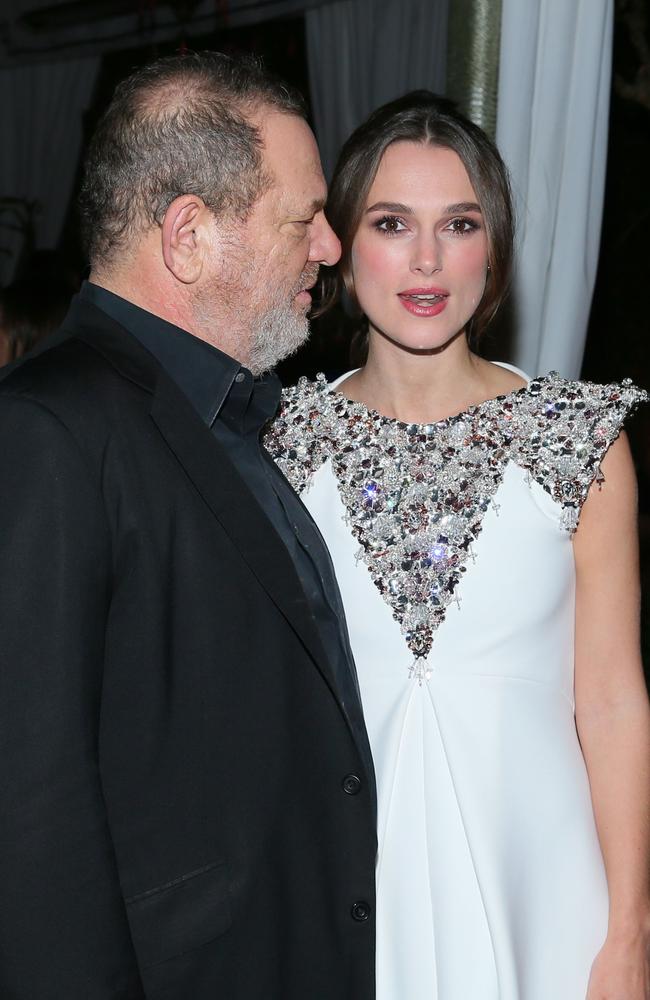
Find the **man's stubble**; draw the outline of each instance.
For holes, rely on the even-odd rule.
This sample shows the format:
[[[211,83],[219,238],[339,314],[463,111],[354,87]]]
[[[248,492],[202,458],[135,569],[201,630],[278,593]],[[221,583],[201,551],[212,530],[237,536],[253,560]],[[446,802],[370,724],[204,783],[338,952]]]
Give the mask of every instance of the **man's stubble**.
[[[278,293],[278,297],[283,299],[275,303],[265,312],[259,316],[253,326],[248,366],[253,374],[257,376],[271,370],[282,360],[294,354],[308,338],[310,332],[308,316],[295,302],[295,296],[301,291],[315,282],[319,269],[317,264],[308,264],[287,297],[286,292]]]
[[[214,331],[209,341],[248,367],[254,376],[259,376],[273,369],[281,360],[294,354],[309,337],[309,321],[306,311],[295,302],[295,295],[315,282],[319,271],[319,265],[309,261],[292,288],[288,289],[268,271],[267,261],[260,262],[246,245],[233,241],[226,256],[226,262],[196,296],[194,302],[194,311],[203,329]]]

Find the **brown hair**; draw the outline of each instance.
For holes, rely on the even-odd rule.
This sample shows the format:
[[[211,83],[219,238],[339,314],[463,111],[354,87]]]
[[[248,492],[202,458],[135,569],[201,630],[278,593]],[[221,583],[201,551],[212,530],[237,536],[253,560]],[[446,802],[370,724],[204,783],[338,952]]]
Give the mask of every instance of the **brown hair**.
[[[327,207],[327,218],[342,244],[342,255],[338,267],[326,270],[323,275],[323,292],[319,312],[324,312],[333,305],[344,286],[355,308],[360,311],[355,295],[351,267],[351,248],[366,205],[367,198],[386,148],[399,140],[430,144],[454,150],[463,163],[482,210],[488,241],[488,270],[485,292],[468,326],[468,334],[475,343],[496,313],[507,292],[511,273],[514,224],[508,172],[495,145],[481,129],[462,115],[451,101],[424,90],[411,92],[379,108],[353,132],[341,150],[330,188]]]
[[[262,141],[250,114],[265,105],[287,114],[306,117],[303,98],[249,56],[232,57],[218,52],[201,52],[164,57],[141,68],[120,83],[93,136],[86,161],[80,203],[83,237],[89,260],[94,265],[110,262],[141,228],[161,223],[171,202],[181,194],[198,194],[215,215],[243,217],[270,182],[262,166]]]
[[[6,362],[14,361],[32,349],[38,343],[58,328],[66,315],[73,292],[72,288],[54,278],[42,277],[38,279],[29,277],[19,279],[0,291],[0,338],[4,340],[6,348],[5,354]]]

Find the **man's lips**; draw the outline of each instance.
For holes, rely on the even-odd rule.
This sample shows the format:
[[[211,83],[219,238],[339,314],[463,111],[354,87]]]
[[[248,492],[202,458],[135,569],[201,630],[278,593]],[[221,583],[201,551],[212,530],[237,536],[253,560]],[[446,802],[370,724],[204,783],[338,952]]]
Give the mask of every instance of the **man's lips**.
[[[436,316],[443,311],[446,306],[449,294],[447,290],[435,287],[427,288],[412,288],[398,293],[398,297],[401,303],[411,314],[426,317]]]
[[[310,291],[314,286],[313,284],[298,291],[294,297],[297,302],[302,305],[309,305],[312,301],[312,297]]]
[[[312,299],[311,291],[316,284],[318,279],[319,269],[315,267],[308,267],[301,275],[301,280],[307,283],[298,288],[294,295],[294,300],[302,306],[307,306],[311,305]]]

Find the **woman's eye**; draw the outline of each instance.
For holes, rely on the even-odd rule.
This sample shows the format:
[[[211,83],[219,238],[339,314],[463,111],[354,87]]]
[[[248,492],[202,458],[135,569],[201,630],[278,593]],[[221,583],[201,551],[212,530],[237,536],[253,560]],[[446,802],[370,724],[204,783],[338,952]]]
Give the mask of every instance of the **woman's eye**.
[[[407,228],[403,221],[400,218],[392,216],[387,216],[378,220],[375,224],[375,228],[389,235],[393,235],[406,229]]]
[[[479,228],[477,223],[470,219],[464,218],[456,218],[451,221],[446,228],[454,234],[459,235],[464,235],[474,231]]]

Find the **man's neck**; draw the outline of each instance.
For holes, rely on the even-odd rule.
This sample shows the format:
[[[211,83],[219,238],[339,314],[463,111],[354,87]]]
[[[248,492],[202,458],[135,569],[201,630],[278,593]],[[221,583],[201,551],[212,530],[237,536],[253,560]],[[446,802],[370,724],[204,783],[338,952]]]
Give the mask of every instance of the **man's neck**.
[[[88,281],[122,298],[170,323],[196,335],[198,335],[192,328],[192,321],[185,304],[177,301],[177,297],[167,294],[159,283],[135,270],[126,275],[99,269],[92,269]]]
[[[237,324],[235,316],[222,315],[212,316],[211,321],[202,318],[200,310],[194,309],[192,299],[184,285],[179,286],[175,280],[172,285],[156,276],[148,273],[145,266],[141,267],[131,262],[127,272],[95,268],[90,272],[89,281],[204,341],[246,366],[249,360],[242,349],[249,339]],[[217,312],[211,303],[211,313]]]

